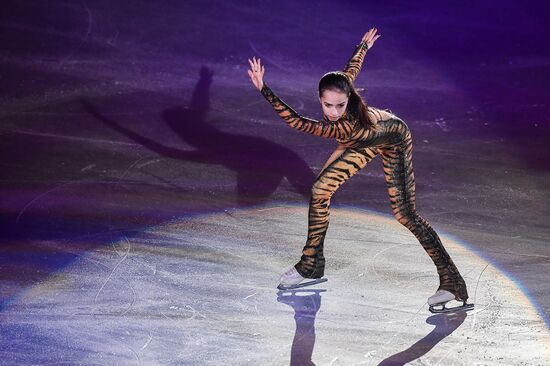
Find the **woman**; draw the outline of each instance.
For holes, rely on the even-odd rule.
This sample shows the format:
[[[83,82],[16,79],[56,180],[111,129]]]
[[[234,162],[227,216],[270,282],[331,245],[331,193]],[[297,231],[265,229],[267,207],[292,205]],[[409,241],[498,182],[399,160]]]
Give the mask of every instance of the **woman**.
[[[323,245],[329,222],[330,198],[339,187],[378,154],[382,156],[386,183],[389,193],[392,210],[396,219],[413,233],[435,264],[439,275],[440,285],[435,294],[428,299],[431,312],[442,312],[462,308],[470,308],[472,304],[465,304],[468,297],[466,284],[433,228],[415,210],[415,183],[412,165],[412,139],[410,131],[405,122],[387,110],[381,110],[367,105],[355,88],[353,82],[360,71],[366,52],[380,36],[373,27],[363,37],[343,71],[328,72],[319,81],[318,93],[323,112],[323,121],[317,121],[300,115],[275,95],[263,80],[265,68],[255,57],[248,60],[251,68],[248,73],[254,85],[271,104],[275,110],[290,127],[321,137],[337,139],[339,145],[325,164],[312,188],[308,217],[308,235],[300,261],[281,276],[279,289],[295,288],[323,281],[325,262],[323,254]],[[446,309],[444,304],[453,299],[463,302],[462,306]],[[300,283],[306,278],[319,280],[306,283]],[[436,309],[434,305],[441,305],[442,309]]]

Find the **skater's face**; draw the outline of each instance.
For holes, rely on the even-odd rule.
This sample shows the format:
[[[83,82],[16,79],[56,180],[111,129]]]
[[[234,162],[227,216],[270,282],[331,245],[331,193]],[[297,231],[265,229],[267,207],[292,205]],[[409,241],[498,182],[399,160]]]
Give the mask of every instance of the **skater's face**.
[[[328,89],[323,91],[322,95],[319,99],[322,106],[323,112],[326,117],[331,121],[336,121],[343,115],[346,110],[348,102],[348,95],[344,92],[338,89]]]

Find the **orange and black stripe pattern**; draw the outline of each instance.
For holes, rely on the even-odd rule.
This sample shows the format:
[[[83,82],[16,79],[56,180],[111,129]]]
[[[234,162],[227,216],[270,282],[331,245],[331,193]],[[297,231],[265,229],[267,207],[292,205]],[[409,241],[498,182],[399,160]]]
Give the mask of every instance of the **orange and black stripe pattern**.
[[[368,49],[367,42],[362,42],[357,45],[355,50],[352,55],[352,56],[348,61],[343,71],[344,73],[351,82],[355,82],[354,81],[360,72],[362,67],[365,55]]]
[[[312,188],[308,214],[308,235],[300,260],[294,267],[305,278],[319,278],[324,275],[325,259],[323,252],[324,241],[329,224],[330,199],[339,187],[379,154],[383,161],[384,173],[392,210],[396,219],[413,233],[436,266],[440,281],[439,288],[452,292],[457,300],[466,301],[468,295],[465,282],[443,245],[435,230],[417,213],[415,205],[415,182],[412,164],[412,135],[405,122],[395,116],[386,120],[379,120],[377,131],[365,129],[358,121],[349,119],[349,114],[335,122],[325,120],[317,121],[299,115],[273,93],[265,84],[261,91],[277,112],[289,126],[316,136],[335,139],[346,148],[343,153],[325,168],[319,175]],[[353,81],[360,70],[366,47],[359,44],[344,71],[349,79]]]

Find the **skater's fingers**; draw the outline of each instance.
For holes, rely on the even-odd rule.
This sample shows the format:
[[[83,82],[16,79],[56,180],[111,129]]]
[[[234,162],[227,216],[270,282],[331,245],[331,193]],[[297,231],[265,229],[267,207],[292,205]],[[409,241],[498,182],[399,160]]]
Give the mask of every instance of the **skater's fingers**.
[[[254,57],[252,64],[252,70],[255,72],[257,72],[259,67],[258,64],[258,59],[257,61]]]
[[[372,40],[375,36],[377,32],[377,29],[375,28],[371,28],[373,29],[369,30],[368,36],[368,40]]]
[[[252,72],[249,70],[248,73],[253,84],[257,83],[256,82],[255,78]]]
[[[363,41],[369,40],[368,39],[372,30],[372,28],[367,32],[365,33],[363,37]]]
[[[369,40],[372,40],[374,37],[376,33],[376,29],[374,27],[369,33]]]

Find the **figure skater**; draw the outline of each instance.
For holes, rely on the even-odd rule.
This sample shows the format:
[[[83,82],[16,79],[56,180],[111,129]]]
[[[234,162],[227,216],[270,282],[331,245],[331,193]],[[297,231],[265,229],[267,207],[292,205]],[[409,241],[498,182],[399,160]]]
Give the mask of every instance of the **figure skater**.
[[[412,136],[407,124],[388,110],[383,110],[367,105],[354,86],[354,81],[361,69],[365,54],[380,36],[373,27],[363,37],[343,71],[328,72],[319,80],[318,93],[323,113],[323,121],[317,121],[300,115],[274,94],[263,80],[265,69],[260,60],[254,57],[248,60],[251,68],[248,72],[253,84],[269,102],[282,119],[291,127],[316,136],[335,139],[339,145],[326,162],[312,187],[308,215],[308,234],[300,261],[282,274],[278,288],[283,290],[305,286],[325,281],[324,275],[325,261],[323,250],[324,241],[329,223],[330,198],[341,185],[361,169],[378,154],[382,156],[385,179],[394,216],[403,225],[413,233],[436,266],[440,283],[436,292],[427,300],[431,312],[445,312],[461,309],[470,309],[474,305],[465,303],[468,298],[466,284],[433,228],[417,212],[415,206],[415,182],[412,164]],[[453,299],[464,302],[461,306],[445,309],[445,304]],[[304,284],[304,279],[315,279]]]

